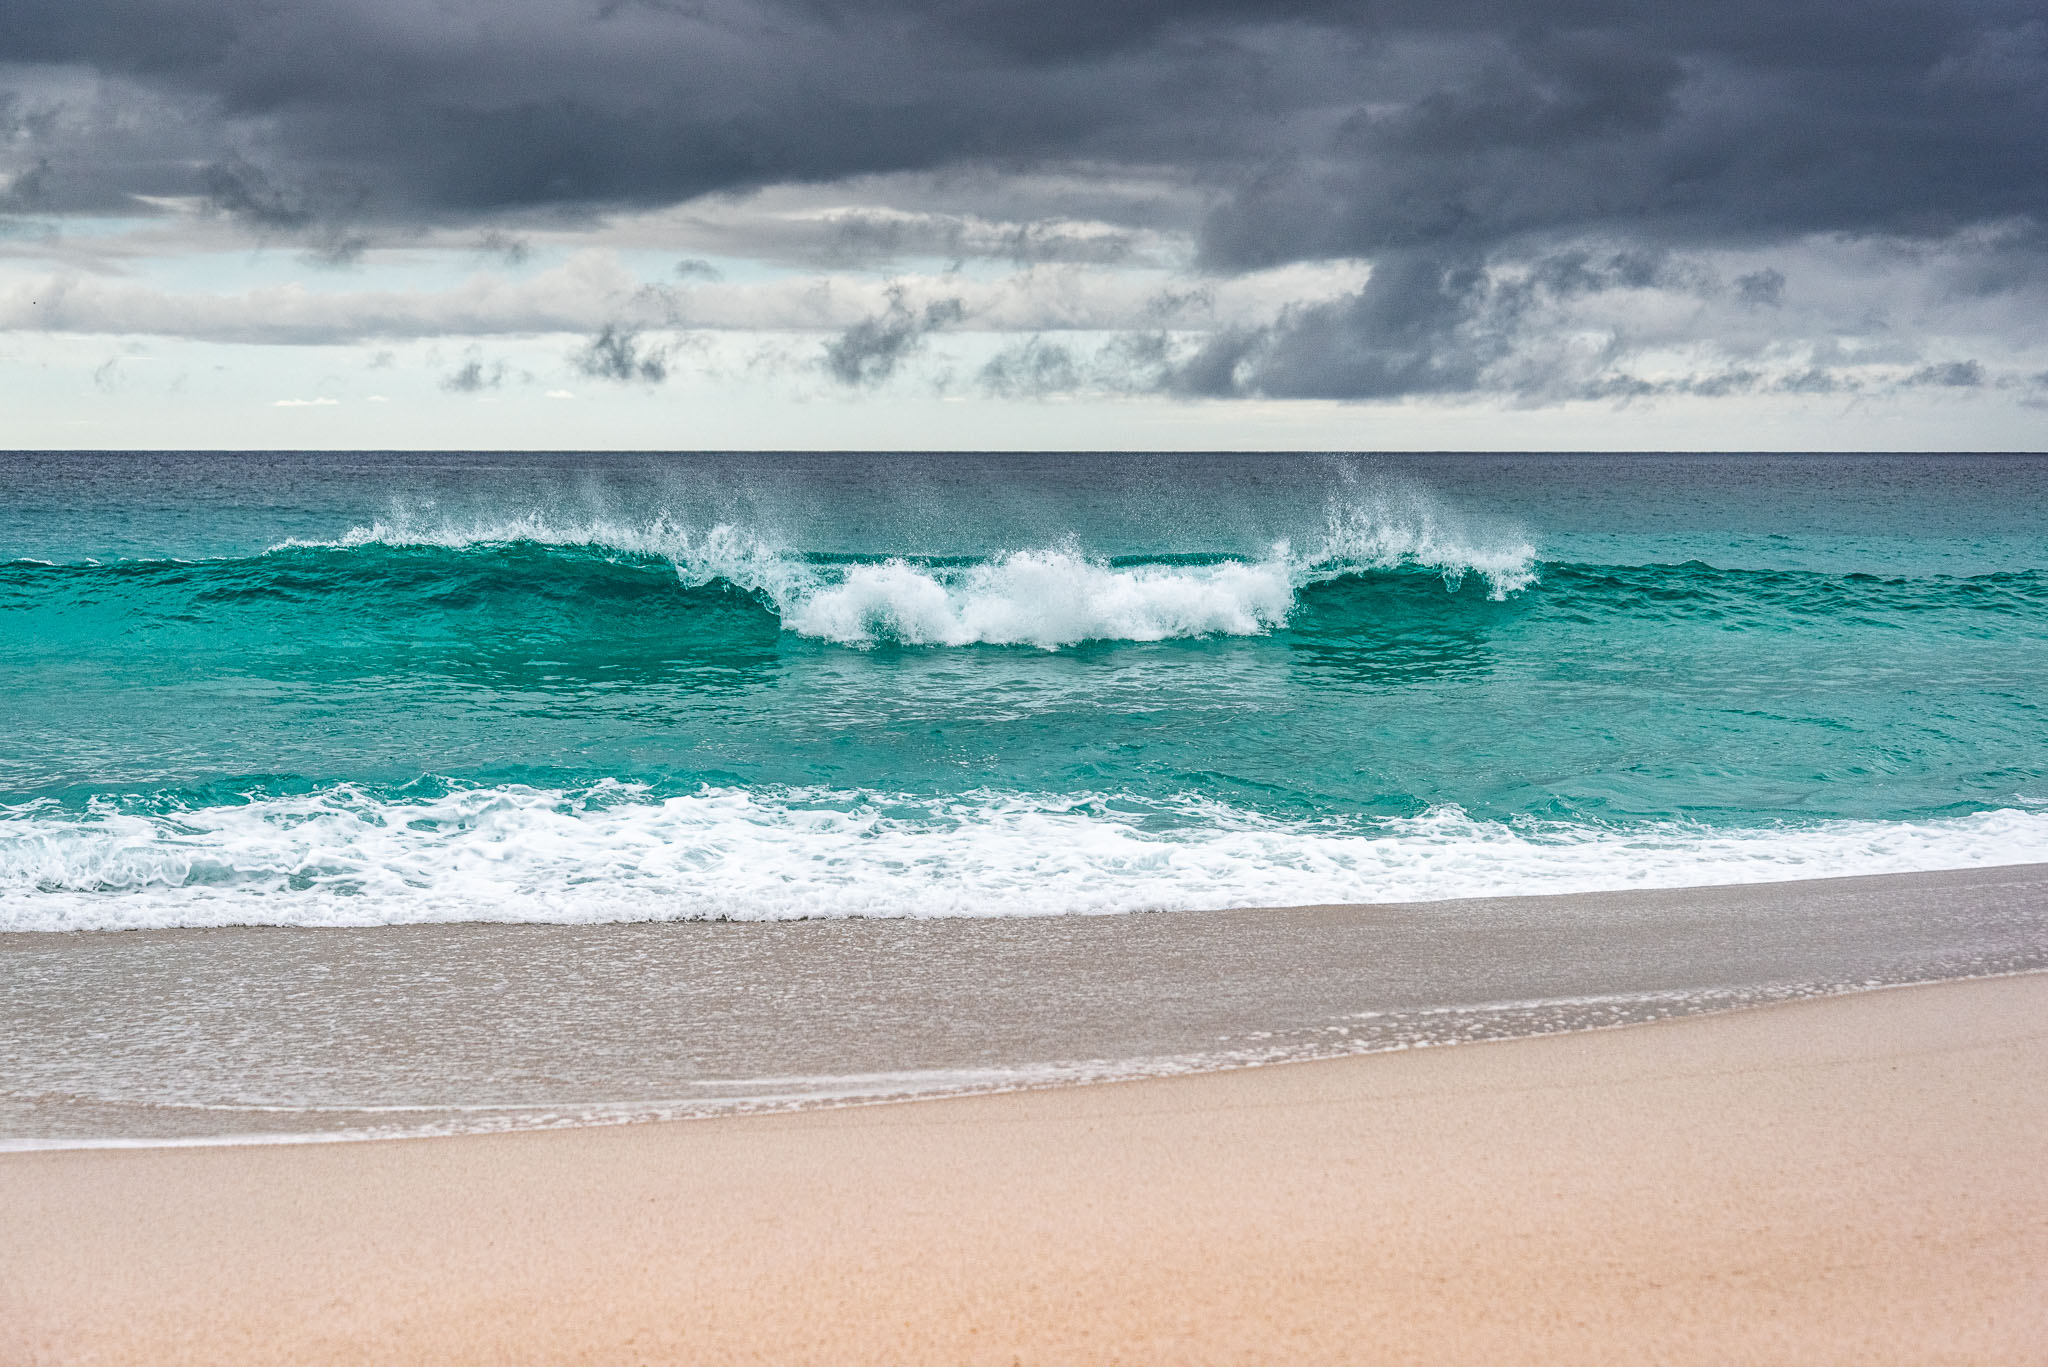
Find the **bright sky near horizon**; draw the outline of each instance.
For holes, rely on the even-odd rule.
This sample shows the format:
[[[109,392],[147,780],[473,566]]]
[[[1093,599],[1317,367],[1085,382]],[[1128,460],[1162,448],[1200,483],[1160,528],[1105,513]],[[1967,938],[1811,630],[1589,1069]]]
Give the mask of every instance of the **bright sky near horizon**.
[[[2036,0],[1750,0],[1701,6],[1693,0],[1260,0],[851,0],[826,7],[800,0],[317,0],[14,0],[0,42],[0,438],[7,447],[1732,449],[2044,449],[2048,437],[2048,26]]]

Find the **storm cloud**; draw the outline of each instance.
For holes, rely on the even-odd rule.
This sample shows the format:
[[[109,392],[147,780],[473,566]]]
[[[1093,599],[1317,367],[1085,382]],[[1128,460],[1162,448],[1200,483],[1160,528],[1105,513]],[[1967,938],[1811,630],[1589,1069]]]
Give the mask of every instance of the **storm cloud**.
[[[967,257],[1112,266],[1146,256],[1162,232],[1187,243],[1186,269],[1220,279],[1307,262],[1370,261],[1363,288],[1159,343],[1156,386],[1187,395],[1370,399],[1494,389],[1526,395],[1612,382],[1522,363],[1531,338],[1563,303],[1612,290],[1655,289],[1702,302],[1699,318],[1742,334],[1800,326],[1785,304],[1801,283],[1784,262],[1763,260],[1710,290],[1671,273],[1705,252],[1761,253],[1822,238],[1944,251],[1981,240],[1973,298],[2041,287],[2048,248],[2048,23],[2037,0],[1731,0],[1374,0],[1048,0],[1030,5],[992,0],[497,0],[336,0],[294,5],[218,0],[14,0],[0,42],[0,178],[9,204],[56,216],[183,196],[266,241],[287,239],[322,260],[346,264],[376,242],[455,226],[486,242],[522,241],[507,224],[596,222],[604,215],[860,178],[905,189],[901,202],[789,220],[776,251],[824,265]],[[899,303],[827,343],[825,371],[852,387],[885,381],[947,317]],[[666,362],[623,328],[600,331],[575,362],[591,376],[657,382]],[[1085,371],[1063,343],[995,362],[987,383],[1007,394],[1039,393]]]
[[[136,189],[155,193],[175,179],[270,227],[315,217],[322,196],[390,216],[658,203],[782,182],[985,163],[1168,166],[1217,195],[1200,231],[1205,258],[1223,268],[1402,248],[1487,245],[1517,233],[1617,224],[1685,241],[1825,230],[1937,233],[1971,222],[2043,212],[2048,183],[2048,24],[2032,0],[1734,3],[1465,0],[1461,3],[1087,2],[706,0],[691,6],[523,0],[419,6],[400,0],[338,0],[295,6],[211,0],[16,0],[0,52],[14,66],[83,67],[189,105],[214,124],[218,155],[194,171],[184,124],[162,167],[131,166]],[[63,141],[49,108],[17,156],[50,160],[49,195],[93,148]],[[18,125],[38,111],[17,94]]]

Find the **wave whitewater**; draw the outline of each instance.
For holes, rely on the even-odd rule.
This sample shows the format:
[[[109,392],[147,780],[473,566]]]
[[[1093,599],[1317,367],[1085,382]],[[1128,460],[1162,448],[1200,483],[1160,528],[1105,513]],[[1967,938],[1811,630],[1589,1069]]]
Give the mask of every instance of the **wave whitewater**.
[[[832,558],[789,552],[760,532],[726,523],[699,530],[662,516],[638,524],[598,520],[559,524],[539,514],[462,526],[378,521],[328,543],[290,542],[275,550],[362,547],[472,549],[535,546],[666,562],[688,588],[728,585],[764,600],[792,633],[861,648],[887,642],[911,646],[1024,645],[1053,649],[1094,640],[1142,641],[1261,634],[1285,625],[1303,587],[1362,574],[1413,569],[1440,576],[1452,591],[1470,574],[1498,601],[1537,581],[1536,549],[1515,536],[1474,537],[1427,506],[1401,507],[1383,503],[1331,504],[1311,546],[1276,540],[1258,558],[1215,556],[1110,559],[1089,554],[1072,541],[956,561],[926,557]]]
[[[1729,830],[1670,821],[1620,829],[1563,822],[1489,822],[1446,807],[1415,818],[1286,821],[1192,797],[1161,803],[1103,794],[1053,796],[981,792],[942,798],[849,791],[716,788],[658,799],[641,786],[608,780],[570,791],[510,785],[406,799],[380,797],[353,785],[214,806],[139,812],[100,798],[83,812],[43,801],[0,809],[0,932],[266,924],[328,926],[464,921],[579,923],[651,920],[1002,916],[1325,903],[1364,903],[1753,882],[2048,861],[2048,809],[2004,809],[1927,821],[1846,820]]]
[[[1702,623],[1775,634],[1879,625],[1970,641],[2036,619],[2048,605],[2048,570],[1897,576],[1682,563],[1606,564],[1538,560],[1526,541],[1460,541],[1401,524],[1334,525],[1312,541],[1273,543],[1253,554],[1094,555],[1071,543],[975,556],[886,556],[782,551],[767,537],[726,523],[699,531],[661,522],[556,524],[534,518],[455,528],[372,523],[333,541],[286,541],[256,555],[189,560],[137,559],[60,564],[19,560],[0,564],[0,613],[11,617],[0,659],[40,661],[83,640],[232,657],[238,641],[257,658],[292,640],[321,640],[332,650],[442,648],[598,668],[687,659],[699,666],[756,659],[777,637],[868,651],[883,645],[930,650],[980,646],[1051,652],[1085,643],[1240,642],[1281,637],[1360,652],[1374,667],[1395,668],[1463,633],[1515,618],[1548,631],[1604,620],[1629,633]]]

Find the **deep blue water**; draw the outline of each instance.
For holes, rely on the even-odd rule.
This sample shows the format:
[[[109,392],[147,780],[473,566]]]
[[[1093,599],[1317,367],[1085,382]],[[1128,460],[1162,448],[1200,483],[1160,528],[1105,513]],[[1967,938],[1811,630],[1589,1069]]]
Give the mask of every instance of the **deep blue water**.
[[[2020,456],[1470,456],[72,454],[0,454],[0,928],[259,922],[982,913],[1402,898],[1758,878],[2048,859],[2048,459]]]

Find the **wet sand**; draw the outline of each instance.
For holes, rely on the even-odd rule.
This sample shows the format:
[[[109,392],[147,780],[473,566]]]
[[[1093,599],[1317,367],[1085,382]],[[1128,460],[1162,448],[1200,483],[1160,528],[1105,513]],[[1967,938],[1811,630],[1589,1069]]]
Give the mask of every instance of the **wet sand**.
[[[1864,987],[2048,969],[2048,865],[2017,866],[1792,882],[1391,905],[1079,916],[586,925],[407,925],[356,929],[236,928],[0,935],[0,1146],[324,1134],[357,1136],[525,1128],[1162,1074],[1621,1024]]]
[[[10,1364],[475,1363],[1856,1363],[2048,1361],[2048,976],[2031,975],[1869,992],[1609,1030],[1169,1078],[895,1105],[576,1130],[398,1142],[0,1153],[0,1360]]]

